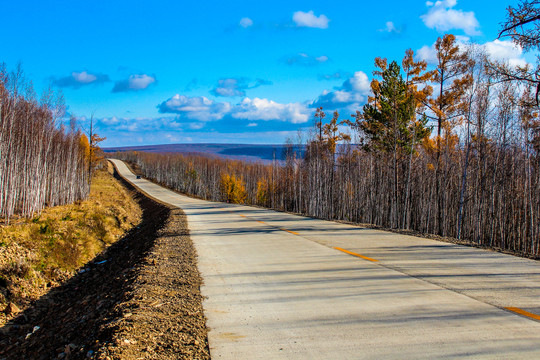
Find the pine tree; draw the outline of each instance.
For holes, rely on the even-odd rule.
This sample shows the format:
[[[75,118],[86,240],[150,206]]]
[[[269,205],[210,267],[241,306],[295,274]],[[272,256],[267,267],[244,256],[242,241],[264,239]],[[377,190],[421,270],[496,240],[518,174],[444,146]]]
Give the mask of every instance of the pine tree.
[[[375,79],[372,83],[373,96],[368,104],[363,107],[363,121],[358,124],[368,140],[364,147],[369,151],[378,152],[392,156],[393,190],[392,212],[393,216],[393,226],[399,226],[398,214],[404,210],[400,203],[401,186],[400,169],[405,156],[412,153],[415,145],[422,139],[429,135],[430,131],[426,126],[427,120],[424,116],[420,121],[415,121],[417,104],[415,96],[403,78],[400,66],[394,61],[386,68],[386,61],[379,60],[375,64],[381,69],[374,74],[380,74],[381,81]]]

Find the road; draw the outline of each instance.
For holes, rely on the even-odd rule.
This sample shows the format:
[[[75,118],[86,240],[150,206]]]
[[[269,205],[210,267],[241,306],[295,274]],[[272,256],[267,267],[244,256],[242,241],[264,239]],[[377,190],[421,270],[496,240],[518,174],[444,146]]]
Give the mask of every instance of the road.
[[[208,321],[210,350],[213,359],[447,359],[459,358],[490,359],[540,359],[540,310],[540,262],[488,251],[327,221],[318,220],[259,208],[204,201],[180,195],[143,179],[137,179],[121,161],[113,160],[120,174],[143,191],[157,199],[182,208],[187,215],[191,236],[199,255],[199,269],[204,280],[202,292],[207,298],[203,304]]]

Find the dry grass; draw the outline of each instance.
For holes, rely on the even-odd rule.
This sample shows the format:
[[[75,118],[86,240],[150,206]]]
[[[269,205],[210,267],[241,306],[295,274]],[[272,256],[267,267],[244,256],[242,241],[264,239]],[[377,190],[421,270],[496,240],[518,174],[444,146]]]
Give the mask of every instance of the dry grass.
[[[21,219],[10,225],[0,226],[0,312],[8,302],[12,302],[23,308],[31,301],[46,293],[50,287],[54,286],[68,278],[78,269],[140,222],[142,213],[140,208],[125,188],[105,170],[97,171],[93,181],[89,199],[75,204],[48,208],[33,219]],[[0,327],[6,319],[0,316]]]

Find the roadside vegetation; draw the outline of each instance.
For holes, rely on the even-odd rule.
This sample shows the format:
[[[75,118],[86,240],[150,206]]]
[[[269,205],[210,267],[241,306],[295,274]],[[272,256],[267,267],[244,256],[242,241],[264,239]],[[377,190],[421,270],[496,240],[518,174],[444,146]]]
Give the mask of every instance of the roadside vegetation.
[[[0,315],[0,326],[13,314],[5,307],[9,304],[21,310],[55,286],[72,276],[81,267],[139,223],[141,216],[141,210],[132,196],[116,179],[104,169],[95,172],[88,199],[71,204],[47,208],[33,218],[22,218],[0,227],[0,309],[6,308],[6,312]]]
[[[363,107],[350,116],[335,112],[329,118],[322,108],[317,109],[312,130],[305,142],[291,140],[285,163],[266,165],[186,155],[133,153],[118,153],[118,157],[136,164],[143,175],[175,190],[210,200],[252,204],[327,219],[333,219],[454,238],[477,245],[533,257],[540,257],[540,122],[538,114],[540,64],[513,67],[503,62],[493,62],[480,46],[460,43],[451,33],[437,39],[434,48],[436,62],[417,61],[413,50],[408,50],[399,62],[377,57],[371,85],[372,95]],[[508,36],[526,51],[538,48],[538,1],[524,1],[516,8],[510,8],[501,36]]]

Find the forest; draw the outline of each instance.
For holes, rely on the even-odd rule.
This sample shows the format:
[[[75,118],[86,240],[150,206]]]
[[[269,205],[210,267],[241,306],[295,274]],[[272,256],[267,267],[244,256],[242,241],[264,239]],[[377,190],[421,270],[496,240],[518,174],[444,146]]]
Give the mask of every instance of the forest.
[[[90,165],[92,153],[88,138],[72,124],[70,128],[63,127],[60,121],[64,115],[63,99],[52,91],[45,92],[39,100],[33,89],[31,82],[26,80],[20,66],[13,72],[8,71],[6,65],[0,63],[0,217],[8,221],[14,215],[31,217],[40,212],[44,207],[66,204],[88,197],[89,189],[89,181],[92,169]]]
[[[510,67],[508,63],[492,61],[481,46],[472,44],[460,47],[454,35],[446,34],[435,42],[437,64],[430,66],[424,61],[417,60],[413,51],[409,49],[400,62],[377,57],[371,85],[372,95],[364,106],[352,115],[335,112],[330,116],[320,107],[314,116],[312,129],[304,142],[289,140],[286,162],[267,165],[180,154],[117,153],[117,157],[136,164],[145,176],[180,192],[210,200],[257,205],[319,218],[369,224],[387,228],[408,230],[454,238],[479,245],[535,257],[540,256],[540,122],[538,118],[538,67]],[[531,37],[527,24],[536,26],[537,8],[524,1],[519,8],[511,9],[500,36],[509,36],[525,50],[537,49],[539,37]],[[305,153],[297,156],[299,145]]]

